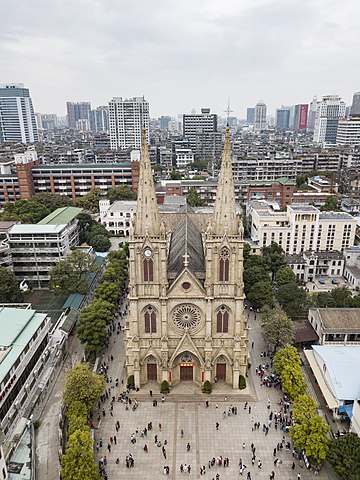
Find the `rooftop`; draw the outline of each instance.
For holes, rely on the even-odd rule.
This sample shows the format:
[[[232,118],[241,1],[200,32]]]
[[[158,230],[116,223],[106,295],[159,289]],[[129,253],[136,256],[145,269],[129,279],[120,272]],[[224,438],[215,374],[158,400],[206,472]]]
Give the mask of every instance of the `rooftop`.
[[[295,212],[304,212],[308,213],[309,212],[314,213],[318,213],[319,211],[317,208],[311,205],[289,205],[288,208],[289,210],[293,210]]]
[[[54,211],[40,221],[39,220],[38,225],[61,225],[69,223],[77,217],[77,215],[84,210],[81,208],[69,206],[70,207],[65,207],[59,208]]]
[[[52,234],[50,233],[56,234],[60,233],[66,226],[66,224],[44,224],[46,225],[38,224],[17,224],[9,229],[9,235],[18,234]]]
[[[360,331],[360,308],[319,308],[315,309],[310,309],[309,314],[316,311],[325,329],[334,330],[337,332],[344,332],[358,330]]]
[[[341,252],[337,251],[338,250],[328,251],[311,251],[309,250],[304,252],[305,257],[309,257],[313,256],[318,258],[319,259],[335,259],[340,260],[344,258]]]
[[[344,212],[321,212],[320,215],[320,219],[325,219],[337,221],[335,220],[347,220],[351,221],[356,219],[355,218],[349,214]]]
[[[36,331],[44,321],[47,315],[39,313],[31,309],[0,307],[0,344],[3,354],[0,359],[0,383],[1,383]]]

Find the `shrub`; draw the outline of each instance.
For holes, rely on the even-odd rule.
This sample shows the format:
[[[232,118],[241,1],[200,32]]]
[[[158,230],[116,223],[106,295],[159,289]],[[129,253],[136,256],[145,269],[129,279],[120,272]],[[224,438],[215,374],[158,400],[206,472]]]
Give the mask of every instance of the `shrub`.
[[[164,394],[170,393],[169,392],[170,388],[169,387],[169,383],[165,380],[164,380],[161,385],[161,387],[160,392]]]
[[[203,388],[202,389],[204,393],[206,393],[210,394],[212,391],[212,385],[210,381],[206,380],[203,385]]]
[[[127,384],[132,387],[134,387],[135,384],[134,375],[130,375],[128,378]]]
[[[39,421],[38,419],[34,421],[33,424],[35,430],[37,430],[40,426],[41,424],[40,419]]]
[[[246,380],[244,376],[243,375],[239,375],[239,389],[245,389],[246,387]]]

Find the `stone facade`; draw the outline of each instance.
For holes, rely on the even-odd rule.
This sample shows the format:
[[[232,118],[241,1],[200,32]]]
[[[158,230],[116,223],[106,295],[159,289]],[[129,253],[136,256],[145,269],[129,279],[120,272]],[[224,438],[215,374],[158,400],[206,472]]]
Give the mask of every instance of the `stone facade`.
[[[223,381],[235,388],[239,386],[239,375],[245,375],[247,367],[248,345],[247,323],[243,311],[243,230],[241,221],[236,213],[231,165],[230,136],[227,130],[217,197],[213,214],[194,213],[191,207],[186,206],[177,214],[160,215],[157,207],[149,157],[145,139],[142,145],[137,211],[129,243],[130,256],[129,315],[126,330],[126,362],[128,374],[134,375],[136,388],[154,379],[160,383],[166,379],[172,386],[181,381],[193,381],[200,385],[205,381]]]

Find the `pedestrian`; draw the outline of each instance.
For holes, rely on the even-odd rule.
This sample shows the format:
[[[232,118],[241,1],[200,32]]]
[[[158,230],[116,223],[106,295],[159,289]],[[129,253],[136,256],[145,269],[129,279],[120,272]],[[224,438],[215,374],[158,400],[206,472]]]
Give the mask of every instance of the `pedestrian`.
[[[163,430],[162,429],[162,425],[163,424],[159,423],[159,431]]]
[[[165,399],[164,395],[163,397],[162,395],[161,402],[164,403]]]
[[[292,465],[291,469],[292,468],[293,471],[295,468],[295,462],[293,462]]]
[[[261,461],[259,459],[258,461],[258,468],[261,469],[262,465]]]
[[[114,441],[115,446],[117,444],[117,440],[116,435],[114,435],[113,439]]]
[[[276,446],[273,451],[273,456],[276,456],[277,452]]]
[[[116,459],[116,464],[119,464],[120,460],[119,462],[119,458]]]
[[[163,450],[163,455],[166,460],[166,457],[167,453],[165,447]]]
[[[297,480],[301,480],[301,475],[302,474],[298,473],[297,478]]]
[[[248,471],[247,476],[247,480],[251,480],[251,476],[250,471]]]
[[[270,475],[270,480],[274,480],[275,478],[275,473],[273,470]]]
[[[191,465],[188,465],[188,472],[190,475],[191,469]]]
[[[108,443],[107,448],[110,454],[111,450],[111,445],[109,444]]]
[[[181,428],[180,435],[181,433],[181,438],[183,438],[184,434],[183,428],[182,430]]]
[[[220,423],[216,422],[216,430],[220,429],[219,428],[219,424]]]
[[[96,450],[99,451],[99,443],[97,443],[96,446]]]
[[[151,389],[150,391],[149,394],[150,392],[150,397],[154,396],[153,395],[153,393]]]
[[[252,342],[252,348],[254,348],[254,342]],[[250,473],[250,472],[249,471],[249,473]]]
[[[242,447],[244,450],[245,448],[245,442],[243,442]]]
[[[148,448],[147,444],[145,444],[143,450],[144,448],[145,453],[148,453]]]
[[[187,443],[187,447],[185,448],[187,448],[187,452],[189,452],[191,448],[191,447],[190,443]]]

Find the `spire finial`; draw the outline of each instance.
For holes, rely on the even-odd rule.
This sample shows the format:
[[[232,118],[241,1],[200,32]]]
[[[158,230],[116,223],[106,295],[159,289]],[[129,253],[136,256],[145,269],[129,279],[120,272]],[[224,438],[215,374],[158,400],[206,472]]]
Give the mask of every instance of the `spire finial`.
[[[227,109],[223,112],[227,113],[227,127],[229,127],[229,123],[230,113],[234,112],[230,109],[230,97],[228,97],[228,104]]]

